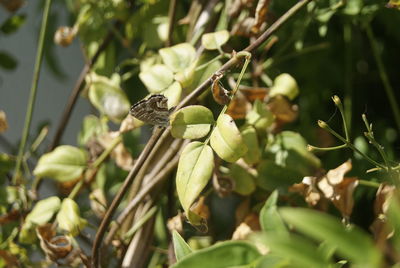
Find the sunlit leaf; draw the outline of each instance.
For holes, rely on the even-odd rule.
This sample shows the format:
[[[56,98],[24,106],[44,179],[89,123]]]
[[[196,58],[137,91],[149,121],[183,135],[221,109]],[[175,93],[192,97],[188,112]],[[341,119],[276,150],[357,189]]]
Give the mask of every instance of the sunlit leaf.
[[[33,243],[36,239],[35,227],[46,223],[50,221],[53,217],[55,213],[59,210],[61,202],[59,198],[55,196],[38,201],[32,210],[27,216],[19,234],[19,241],[22,243]]]
[[[243,157],[244,161],[248,164],[255,164],[259,162],[261,157],[261,153],[257,135],[255,128],[251,126],[246,126],[245,128],[241,130],[241,134],[243,138],[243,140],[247,146],[248,147],[248,151],[246,153]]]
[[[128,112],[130,107],[130,103],[125,93],[119,87],[119,77],[116,73],[110,80],[106,77],[97,75],[95,73],[91,73],[86,77],[86,81],[89,86],[89,98],[92,104],[103,114],[108,116],[112,120],[116,122],[120,122],[124,118]]]
[[[210,143],[212,148],[216,152],[219,157],[228,162],[235,162],[240,158],[246,153],[248,149],[233,119],[227,114],[223,114],[218,118],[216,127],[214,129],[211,135]]]
[[[73,200],[69,198],[65,198],[62,203],[61,206],[60,210],[57,215],[57,221],[60,228],[68,232],[70,235],[74,236],[78,235],[83,228],[84,228],[87,223],[88,222],[84,219],[80,217],[80,213],[78,204]]]
[[[168,68],[174,72],[182,71],[189,67],[195,59],[196,55],[196,50],[191,44],[187,43],[182,43],[174,46],[160,49],[159,52],[162,58],[164,63]]]
[[[224,30],[220,31],[211,33],[207,33],[202,35],[202,44],[206,49],[211,50],[217,49],[219,48],[226,43],[229,39],[229,33],[227,30]]]
[[[161,94],[162,94],[168,98],[168,102],[167,104],[169,109],[178,105],[179,102],[182,94],[182,88],[181,84],[177,82],[173,82],[168,88],[161,92]]]
[[[193,251],[190,247],[180,235],[177,231],[174,230],[172,233],[172,237],[174,248],[175,256],[178,262],[180,260],[187,255],[193,252]]]
[[[33,172],[35,176],[42,177],[49,177],[61,182],[64,182],[76,179],[80,177],[87,166],[88,155],[85,151],[75,147],[67,145],[63,145],[58,147],[51,152],[45,154],[41,156],[36,167]]]
[[[159,64],[155,64],[157,65],[154,65],[148,69],[139,73],[139,77],[149,91],[149,92],[154,93],[158,93],[164,90],[168,87],[170,86],[173,81],[174,75],[173,77],[173,72],[165,65]]]
[[[200,142],[192,142],[185,147],[181,155],[179,160],[176,178],[176,184],[178,196],[181,204],[187,214],[189,214],[190,208],[210,179],[214,166],[213,150],[208,146]]]
[[[286,73],[284,73],[277,76],[274,80],[274,82],[273,86],[270,90],[269,95],[271,98],[277,95],[283,95],[292,100],[297,97],[299,93],[299,89],[296,80],[290,75]]]
[[[192,105],[181,109],[173,114],[170,119],[171,123],[171,134],[176,138],[192,139],[196,139],[201,138],[207,135],[210,130],[211,126],[214,122],[213,114],[209,109],[203,106],[197,105]]]

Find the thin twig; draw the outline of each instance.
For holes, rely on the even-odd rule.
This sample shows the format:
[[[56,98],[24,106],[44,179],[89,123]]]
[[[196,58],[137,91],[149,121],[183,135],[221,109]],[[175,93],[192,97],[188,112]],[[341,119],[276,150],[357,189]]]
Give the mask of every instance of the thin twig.
[[[99,267],[99,249],[105,233],[106,229],[110,222],[116,208],[119,204],[132,181],[139,170],[140,166],[144,163],[145,159],[153,148],[157,139],[161,136],[161,130],[155,132],[140,155],[134,166],[128,175],[120,191],[114,199],[111,205],[101,223],[96,236],[92,250],[92,263],[94,268]],[[281,26],[290,18],[294,15],[311,0],[304,0],[300,1],[290,9],[273,24],[252,44],[244,50],[248,52],[251,52],[260,46]],[[212,76],[211,76],[195,89],[195,90],[179,103],[176,110],[188,105],[204,92],[209,85],[211,84]],[[234,57],[224,64],[217,72],[224,72],[238,63],[240,58]],[[169,132],[169,128],[163,132],[165,133]]]
[[[99,257],[98,255],[100,246],[107,228],[111,220],[114,213],[125,194],[139,170],[142,165],[151,152],[157,141],[161,135],[165,130],[164,128],[157,128],[141,153],[124,182],[122,186],[117,194],[114,198],[103,219],[100,225],[93,244],[92,253],[92,259],[93,267],[99,267]]]
[[[52,0],[46,0],[43,13],[43,16],[38,43],[38,48],[35,63],[33,76],[28,105],[25,120],[24,127],[19,148],[16,165],[15,172],[12,180],[13,184],[18,184],[18,179],[20,174],[20,170],[24,155],[26,144],[30,129],[35,101],[40,74],[41,67],[43,56],[45,37],[49,14]]]
[[[109,31],[101,44],[98,48],[96,52],[88,63],[86,63],[81,72],[78,79],[75,84],[62,115],[57,128],[56,133],[50,146],[49,151],[53,150],[59,143],[70,118],[72,111],[74,108],[79,95],[85,80],[86,75],[90,70],[97,60],[100,55],[105,49],[107,47],[113,36],[113,32]]]
[[[168,15],[169,19],[168,28],[168,34],[166,44],[168,47],[172,45],[173,43],[173,38],[172,40],[173,35],[173,31],[175,22],[176,8],[176,0],[170,0],[169,11]]]
[[[175,157],[171,160],[167,158],[169,160],[167,165],[163,160],[158,162],[164,162],[163,169],[161,172],[156,166],[148,176],[148,177],[153,178],[150,182],[146,183],[141,189],[129,203],[120,214],[116,220],[115,225],[112,226],[105,240],[104,244],[107,245],[111,242],[112,239],[119,227],[126,218],[135,208],[154,188],[158,184],[167,177],[167,176],[176,166],[178,162],[180,153],[173,152],[171,150],[171,154],[176,153],[177,157]]]

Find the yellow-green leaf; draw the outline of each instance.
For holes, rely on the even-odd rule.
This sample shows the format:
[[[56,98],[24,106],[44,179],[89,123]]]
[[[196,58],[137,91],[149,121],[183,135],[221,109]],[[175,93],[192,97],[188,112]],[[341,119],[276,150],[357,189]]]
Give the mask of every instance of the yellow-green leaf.
[[[41,156],[36,167],[33,172],[35,176],[42,177],[47,177],[52,178],[58,181],[63,182],[72,180],[76,179],[80,177],[87,166],[87,162],[88,158],[87,152],[81,149],[71,146],[67,145],[63,145],[58,147],[54,150]]]
[[[273,97],[277,95],[283,95],[287,97],[291,100],[292,100],[297,97],[299,93],[299,89],[296,80],[290,75],[286,73],[283,73],[278,76],[274,79],[274,83],[273,86],[270,91],[269,94],[270,97]]]
[[[164,90],[169,86],[170,86],[173,81],[173,72],[166,66],[161,64],[157,64],[152,66],[144,71],[140,72],[139,75],[140,80],[144,83],[149,92],[154,93],[158,93]]]
[[[229,173],[231,178],[234,180],[235,184],[234,191],[242,195],[249,195],[254,192],[254,191],[256,187],[255,181],[255,177],[247,170],[241,166],[236,164],[232,164],[230,167],[230,171]]]
[[[202,39],[202,44],[206,49],[211,50],[217,49],[226,43],[229,39],[229,33],[227,30],[223,30],[221,31],[203,34]]]
[[[68,232],[70,235],[75,236],[79,234],[82,229],[86,226],[87,222],[86,220],[80,217],[80,214],[79,207],[74,200],[69,198],[65,198],[62,203],[61,206],[60,210],[57,215],[58,226],[62,229]]]
[[[209,133],[211,125],[214,123],[213,113],[207,108],[203,106],[197,105],[192,105],[179,110],[171,116],[171,133],[173,137],[177,138],[192,139],[196,139],[201,138],[205,136]]]
[[[196,55],[196,50],[191,44],[187,43],[182,43],[174,46],[160,49],[159,53],[162,58],[164,63],[168,68],[174,72],[178,72],[184,70],[190,66],[195,59]]]
[[[251,165],[259,162],[261,157],[261,153],[257,135],[255,128],[252,126],[247,126],[241,130],[241,134],[246,145],[247,145],[248,149],[247,153],[243,156],[243,158],[246,163]]]
[[[240,158],[245,155],[248,149],[233,119],[227,114],[223,114],[218,118],[216,127],[214,129],[211,135],[210,143],[212,148],[216,152],[219,157],[228,162],[236,162]]]
[[[191,205],[192,205],[208,182],[212,174],[214,166],[214,159],[212,149],[203,143],[195,141],[196,142],[189,143],[184,149],[180,157],[176,178],[176,183],[178,196],[181,204],[186,213],[189,214]]]
[[[89,87],[88,95],[91,103],[103,114],[109,117],[113,121],[118,123],[125,117],[128,112],[130,107],[130,103],[125,93],[120,89],[119,84],[120,77],[116,74],[113,75],[112,79],[92,73],[87,75],[86,81]]]

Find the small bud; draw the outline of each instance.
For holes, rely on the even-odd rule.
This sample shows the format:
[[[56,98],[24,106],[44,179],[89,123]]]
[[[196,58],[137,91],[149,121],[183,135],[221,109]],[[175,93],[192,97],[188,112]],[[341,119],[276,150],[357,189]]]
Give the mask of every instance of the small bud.
[[[314,151],[314,147],[308,144],[307,146],[307,150],[310,152],[313,152]]]
[[[317,122],[319,127],[324,129],[328,127],[327,123],[321,120],[317,120],[319,121]]]
[[[332,98],[332,99],[336,106],[341,106],[342,104],[341,100],[340,99],[337,95],[334,95]]]
[[[64,47],[66,47],[70,45],[74,39],[77,33],[77,27],[71,27],[61,26],[63,27],[59,27],[56,32],[54,37],[54,41],[55,43]]]

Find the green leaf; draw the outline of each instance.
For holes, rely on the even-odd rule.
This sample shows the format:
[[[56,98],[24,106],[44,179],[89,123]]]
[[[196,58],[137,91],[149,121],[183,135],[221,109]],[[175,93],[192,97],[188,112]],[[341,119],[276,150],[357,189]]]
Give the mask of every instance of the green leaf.
[[[210,56],[204,56],[203,54],[197,64],[200,65],[207,63],[204,68],[201,69],[196,71],[194,75],[193,80],[190,87],[191,91],[197,87],[212,75],[219,69],[222,65],[220,61],[210,61],[214,58]]]
[[[58,197],[54,196],[39,201],[36,203],[32,210],[27,216],[19,234],[19,242],[23,243],[30,244],[36,241],[37,235],[36,237],[35,227],[38,225],[42,225],[50,221],[56,212],[59,210],[61,201]]]
[[[179,102],[182,94],[182,88],[180,83],[178,82],[173,82],[168,88],[161,92],[161,94],[162,94],[168,98],[168,108],[171,108],[177,105],[178,105]]]
[[[54,196],[41,200],[37,202],[32,210],[27,216],[25,219],[25,223],[30,223],[32,224],[41,225],[50,221],[54,214],[59,210],[61,201],[58,197]]]
[[[168,87],[170,86],[173,81],[173,76],[174,78],[172,71],[166,66],[161,64],[158,64],[154,65],[148,69],[139,73],[139,77],[140,79],[144,84],[150,93],[158,93],[164,90]]]
[[[267,159],[262,161],[257,168],[259,176],[257,178],[258,185],[264,189],[271,190],[281,187],[286,187],[300,181],[303,177],[314,173],[316,169],[320,167],[320,163],[319,159],[306,149],[307,144],[303,137],[297,133],[289,131],[283,131],[275,136],[273,140],[268,145],[266,150],[267,154]]]
[[[335,263],[326,260],[322,255],[316,254],[317,250],[317,246],[311,242],[297,235],[284,236],[277,234],[273,232],[267,232],[269,233],[258,234],[256,240],[259,241],[265,245],[270,249],[272,253],[282,257],[284,259],[290,259],[292,264],[296,265],[293,267],[329,267]]]
[[[291,100],[292,100],[297,97],[299,93],[299,89],[296,80],[290,75],[286,73],[283,73],[278,76],[274,79],[274,83],[272,88],[270,90],[269,95],[271,98],[277,95],[283,95],[287,97]]]
[[[256,188],[255,179],[253,175],[249,173],[250,172],[241,166],[236,164],[232,164],[229,168],[229,173],[230,177],[234,180],[235,184],[234,191],[242,195],[249,195],[254,192],[255,188]]]
[[[94,137],[96,137],[108,131],[108,126],[106,121],[93,115],[88,115],[84,117],[82,127],[79,133],[78,138],[78,143],[81,147],[82,146],[86,145],[89,140]]]
[[[172,236],[174,249],[176,260],[179,261],[184,257],[188,255],[194,251],[190,248],[190,247],[180,235],[176,230],[173,230]]]
[[[269,126],[270,127],[274,121],[274,115],[267,109],[265,104],[259,100],[258,99],[254,102],[252,110],[247,113],[246,118],[246,122],[262,133],[266,133],[265,132]]]
[[[273,143],[269,145],[268,151],[275,154],[275,163],[283,167],[289,167],[295,169],[304,176],[312,174],[315,169],[320,167],[321,164],[319,159],[313,154],[307,150],[307,143],[305,139],[299,134],[295,132],[289,131],[282,131],[280,134],[276,135]]]
[[[323,241],[332,246],[336,246],[338,255],[348,259],[353,262],[354,265],[358,265],[361,267],[380,267],[381,255],[374,246],[372,239],[363,231],[355,226],[346,229],[339,220],[330,215],[308,209],[298,208],[281,208],[279,211],[284,220],[295,227],[299,231],[307,235],[322,242]]]
[[[12,70],[16,68],[18,63],[17,62],[17,61],[13,56],[8,53],[4,51],[0,51],[0,67],[7,70]]]
[[[218,243],[208,248],[202,249],[194,252],[188,255],[175,264],[170,267],[173,268],[205,268],[203,267],[212,268],[221,268],[232,267],[236,266],[247,265],[254,262],[261,256],[257,249],[249,243],[241,241],[227,241]]]
[[[54,150],[41,156],[36,167],[33,172],[35,176],[42,177],[47,177],[52,178],[58,181],[63,182],[72,180],[76,179],[80,177],[87,166],[88,157],[87,152],[78,148],[72,146],[66,145],[62,145],[64,146],[59,146]]]
[[[60,210],[57,215],[57,218],[58,226],[62,229],[66,231],[71,235],[73,236],[77,236],[84,227],[86,226],[87,222],[86,220],[80,217],[79,207],[77,203],[72,199],[68,198],[65,198],[62,203],[61,206]]]
[[[256,179],[257,185],[263,189],[268,190],[274,190],[278,188],[286,188],[291,185],[298,182],[302,180],[302,175],[295,170],[288,167],[283,167],[276,164],[271,160],[262,160],[257,167],[258,175]]]
[[[266,255],[262,256],[262,257],[257,264],[256,268],[267,268],[265,267],[272,268],[282,268],[289,267],[290,262],[289,258],[285,258],[273,253],[269,253]]]
[[[183,108],[172,114],[170,121],[171,123],[171,132],[172,136],[176,138],[191,139],[196,139],[201,138],[205,136],[209,133],[211,126],[214,122],[213,114],[209,109],[203,106],[199,105],[191,105]]]
[[[211,135],[210,142],[211,146],[218,156],[224,160],[228,162],[236,162],[240,158],[245,155],[248,149],[242,138],[238,129],[233,119],[227,114],[223,114],[218,118],[216,126],[213,131]]]
[[[287,235],[289,234],[287,229],[278,211],[277,202],[279,193],[276,189],[269,197],[262,208],[260,212],[260,216],[259,220],[260,222],[261,228],[263,231],[267,231],[274,232],[278,234]]]
[[[16,31],[25,23],[26,19],[26,15],[25,14],[21,14],[17,15],[17,14],[8,18],[0,27],[0,31],[4,33],[5,34],[10,34],[15,32]]]
[[[179,160],[176,178],[176,183],[178,196],[183,208],[188,215],[191,206],[208,182],[212,174],[214,166],[214,159],[212,149],[207,145],[197,141],[190,143],[184,148]],[[195,222],[194,224],[199,224]]]
[[[159,53],[162,58],[164,63],[168,68],[174,72],[182,71],[186,69],[194,62],[196,55],[196,50],[191,44],[187,43],[182,43],[171,47],[159,49]]]
[[[224,30],[220,31],[211,33],[207,33],[202,35],[202,45],[203,45],[205,49],[212,50],[220,48],[223,45],[229,40],[229,33],[227,30]]]
[[[118,74],[113,75],[112,79],[92,73],[87,75],[86,81],[89,86],[89,98],[92,104],[103,114],[107,116],[112,120],[118,124],[127,114],[130,108],[130,103],[125,93],[119,87],[119,83],[120,79]]]
[[[255,164],[259,162],[261,157],[261,153],[257,135],[255,128],[251,126],[247,126],[241,130],[241,134],[244,141],[248,148],[248,149],[247,153],[243,156],[244,161],[248,164],[250,165]]]

